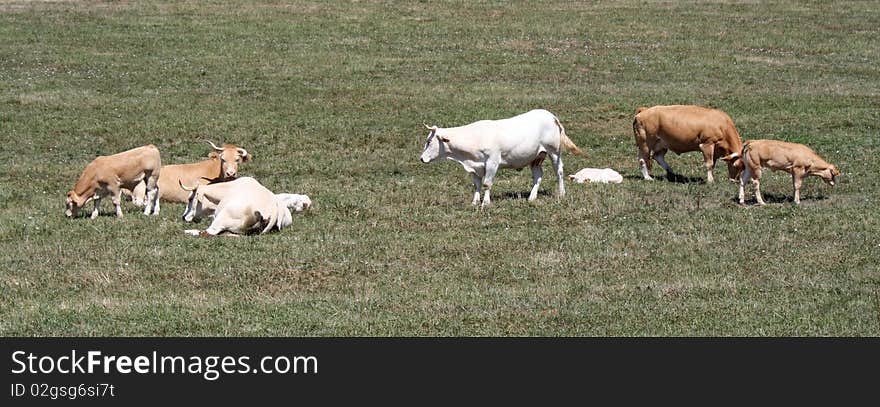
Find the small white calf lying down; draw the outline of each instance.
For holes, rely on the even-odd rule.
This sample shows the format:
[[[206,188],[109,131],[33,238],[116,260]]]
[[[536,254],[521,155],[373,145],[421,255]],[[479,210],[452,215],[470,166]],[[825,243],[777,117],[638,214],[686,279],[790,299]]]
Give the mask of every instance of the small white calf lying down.
[[[183,218],[186,223],[207,216],[214,216],[212,223],[205,231],[194,230],[186,230],[185,233],[193,235],[234,235],[254,233],[262,234],[289,226],[292,222],[291,208],[298,212],[309,208],[313,204],[308,196],[297,194],[275,194],[250,177],[243,177],[232,181],[198,186],[194,188],[180,187],[191,192]]]
[[[750,140],[743,146],[742,157],[745,167],[740,179],[738,199],[740,204],[744,204],[744,188],[746,183],[750,181],[754,185],[756,200],[759,205],[766,205],[760,192],[760,180],[762,173],[762,167],[777,171],[785,171],[792,175],[794,190],[794,204],[800,204],[800,189],[803,179],[810,175],[816,176],[821,178],[832,187],[836,184],[836,178],[840,173],[836,166],[827,162],[807,146],[800,144],[774,140]]]
[[[601,169],[585,168],[569,176],[570,179],[578,183],[592,182],[607,183],[621,183],[623,179],[622,175],[610,168]]]
[[[117,217],[123,217],[120,197],[122,188],[133,188],[140,183],[145,183],[146,202],[144,210],[145,215],[155,215],[159,213],[158,190],[157,183],[161,168],[160,151],[151,144],[108,156],[100,156],[94,159],[85,169],[73,189],[67,193],[66,206],[66,217],[78,217],[79,210],[90,201],[94,201],[94,209],[91,214],[91,219],[95,219],[99,214],[100,201],[103,197],[110,196],[116,210]]]

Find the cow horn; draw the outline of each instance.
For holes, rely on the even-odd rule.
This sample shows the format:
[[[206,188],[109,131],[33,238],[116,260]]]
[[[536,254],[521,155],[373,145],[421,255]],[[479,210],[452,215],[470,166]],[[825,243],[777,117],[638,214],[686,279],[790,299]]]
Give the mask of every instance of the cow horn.
[[[436,131],[438,128],[437,126],[429,126],[426,124],[424,124],[425,128],[432,131]]]
[[[223,151],[223,148],[217,146],[212,142],[209,140],[203,140],[205,141],[211,145],[215,150],[219,151]]]
[[[237,148],[238,153],[243,157],[247,157],[248,155],[248,153],[246,149],[242,148],[238,147],[240,148]]]
[[[181,188],[186,191],[191,192],[196,190],[196,188],[189,188],[183,185],[182,181],[179,179],[178,178],[178,182]]]

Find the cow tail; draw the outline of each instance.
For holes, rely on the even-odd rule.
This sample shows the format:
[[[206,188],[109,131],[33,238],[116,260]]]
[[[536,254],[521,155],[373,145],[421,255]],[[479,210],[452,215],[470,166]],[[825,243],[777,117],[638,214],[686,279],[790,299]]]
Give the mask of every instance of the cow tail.
[[[742,151],[741,154],[741,158],[745,163],[745,159],[747,155],[751,149],[751,144],[750,146],[751,141],[746,141],[743,145]]]
[[[569,151],[576,155],[586,157],[586,153],[585,153],[567,136],[563,127],[558,119],[554,117],[555,123],[559,129],[560,133],[560,143],[563,148],[564,149]]]

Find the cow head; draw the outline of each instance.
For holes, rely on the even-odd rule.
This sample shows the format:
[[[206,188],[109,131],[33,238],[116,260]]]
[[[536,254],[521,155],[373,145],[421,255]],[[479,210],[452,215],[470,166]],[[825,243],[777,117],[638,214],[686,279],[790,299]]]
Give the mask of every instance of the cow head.
[[[189,196],[187,200],[187,205],[181,220],[185,222],[191,222],[198,221],[207,214],[209,215],[212,213],[215,206],[205,198],[203,194],[199,193],[199,188],[198,186],[191,188],[184,186],[182,182],[178,180],[180,187],[184,190],[190,192]]]
[[[728,173],[730,181],[738,183],[742,173],[744,169],[744,163],[741,156],[739,152],[735,152],[721,158],[726,161],[727,165]]]
[[[232,179],[236,177],[239,164],[248,161],[253,157],[244,149],[230,144],[225,144],[221,147],[216,146],[213,142],[206,140],[214,150],[209,154],[209,158],[219,160],[220,162],[220,172],[219,177],[222,179]]]
[[[304,210],[308,210],[312,205],[312,201],[310,199],[307,195],[295,194],[281,193],[276,195],[277,199],[286,207],[295,211],[300,212]]]
[[[67,193],[66,204],[66,208],[65,215],[68,217],[77,217],[79,213],[79,209],[86,203],[75,193],[76,192],[72,190]]]
[[[430,132],[426,140],[424,149],[420,159],[423,163],[427,163],[441,159],[446,157],[448,148],[447,144],[449,139],[439,134],[440,129],[436,126],[430,126],[424,125]]]
[[[825,182],[831,186],[835,186],[837,182],[837,178],[841,173],[835,165],[831,164],[829,167],[817,173]]]

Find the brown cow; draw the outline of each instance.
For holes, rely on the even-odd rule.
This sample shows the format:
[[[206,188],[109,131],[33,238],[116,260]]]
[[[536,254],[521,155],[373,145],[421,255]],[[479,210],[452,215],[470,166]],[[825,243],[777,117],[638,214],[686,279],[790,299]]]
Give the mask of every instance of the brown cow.
[[[745,164],[745,168],[739,182],[739,203],[744,205],[744,186],[750,179],[754,186],[756,199],[759,205],[766,205],[760,192],[760,180],[763,166],[775,171],[785,171],[792,175],[794,190],[794,204],[800,204],[800,187],[804,178],[809,175],[818,176],[831,186],[836,185],[836,178],[840,173],[836,166],[827,162],[807,146],[800,144],[774,140],[751,140],[745,143],[742,154],[742,160]]]
[[[667,151],[671,150],[677,154],[694,151],[702,151],[704,159],[704,164],[707,169],[707,182],[714,182],[713,169],[718,157],[728,161],[728,172],[731,180],[736,182],[742,170],[742,162],[737,159],[742,148],[742,141],[732,120],[727,114],[720,110],[690,105],[671,105],[669,106],[639,107],[634,118],[633,127],[641,172],[645,180],[653,180],[649,174],[652,156],[667,172],[667,177],[672,178],[674,174],[664,157]]]
[[[235,179],[239,164],[251,160],[252,156],[244,149],[231,144],[226,144],[222,147],[215,146],[211,141],[207,141],[214,150],[209,155],[209,159],[197,163],[170,165],[163,166],[158,182],[161,200],[169,202],[187,203],[190,193],[180,188],[180,183],[191,186]],[[132,201],[139,206],[143,204],[145,185],[140,184],[132,192]]]
[[[133,188],[140,183],[145,185],[146,204],[143,214],[159,214],[157,183],[160,176],[161,165],[160,152],[154,145],[150,144],[113,155],[97,157],[87,166],[73,189],[67,193],[66,208],[66,216],[71,217],[78,216],[79,210],[88,202],[94,200],[94,209],[91,215],[92,220],[98,216],[101,197],[110,195],[116,210],[117,217],[123,217],[120,201],[121,188]]]

